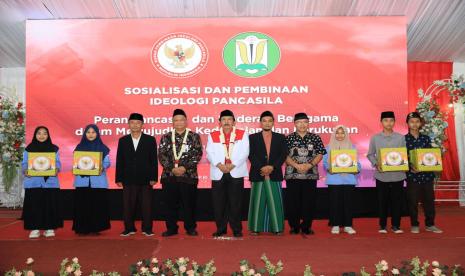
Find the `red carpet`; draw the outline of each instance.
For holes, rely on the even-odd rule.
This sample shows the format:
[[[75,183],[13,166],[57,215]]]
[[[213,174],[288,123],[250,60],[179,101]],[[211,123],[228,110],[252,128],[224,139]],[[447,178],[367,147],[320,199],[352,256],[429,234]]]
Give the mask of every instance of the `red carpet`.
[[[13,266],[22,267],[27,257],[32,257],[36,260],[35,269],[48,275],[56,275],[61,260],[66,257],[78,257],[86,275],[93,269],[108,271],[116,270],[126,275],[129,265],[143,258],[154,256],[161,258],[187,256],[202,263],[214,258],[219,275],[227,275],[238,268],[239,261],[244,258],[259,264],[259,258],[263,252],[274,262],[281,258],[285,268],[282,275],[302,275],[305,264],[310,264],[316,274],[337,275],[347,271],[358,271],[362,265],[373,271],[373,265],[383,258],[391,264],[399,264],[403,260],[418,256],[422,259],[435,260],[448,264],[465,264],[465,209],[457,207],[438,207],[437,225],[445,231],[442,235],[423,232],[417,235],[409,233],[409,221],[405,217],[402,222],[406,234],[396,235],[391,233],[383,235],[377,233],[377,219],[355,219],[356,236],[349,236],[345,234],[331,235],[326,220],[316,221],[314,228],[316,235],[307,237],[286,235],[277,237],[272,235],[246,236],[239,240],[213,240],[210,235],[214,230],[213,222],[201,222],[198,229],[200,233],[199,237],[188,237],[183,233],[175,237],[163,238],[159,235],[164,229],[164,222],[157,222],[153,225],[157,235],[147,238],[138,233],[128,239],[117,236],[122,229],[122,221],[113,221],[111,230],[104,232],[100,237],[77,237],[71,230],[71,223],[67,221],[64,228],[57,231],[57,237],[49,239],[28,240],[28,233],[22,229],[22,222],[7,218],[0,218],[0,273]]]

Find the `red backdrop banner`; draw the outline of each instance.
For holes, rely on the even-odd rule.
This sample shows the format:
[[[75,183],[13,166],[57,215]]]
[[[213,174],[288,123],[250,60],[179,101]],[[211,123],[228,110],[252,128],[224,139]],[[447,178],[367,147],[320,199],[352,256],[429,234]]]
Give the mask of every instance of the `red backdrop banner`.
[[[413,112],[419,100],[418,95],[418,89],[422,88],[425,91],[436,80],[447,79],[451,78],[453,66],[452,62],[408,62],[408,72],[409,110]],[[446,130],[447,139],[445,143],[447,151],[444,157],[444,170],[441,176],[441,180],[459,180],[460,178],[458,155],[455,132],[454,114],[453,108],[448,107],[449,101],[449,97],[446,90],[435,97],[441,107],[441,111],[449,114],[447,119],[448,127]],[[458,193],[453,191],[451,192],[443,192],[437,193],[437,196],[443,198],[458,198]]]
[[[224,18],[109,20],[65,20],[27,21],[26,37],[27,139],[30,140],[34,127],[41,124],[49,126],[53,141],[60,146],[63,168],[60,177],[62,188],[72,188],[71,161],[72,153],[80,138],[82,127],[95,122],[102,130],[103,141],[111,148],[111,160],[115,160],[117,139],[127,133],[127,116],[132,112],[139,112],[146,116],[146,131],[159,139],[161,134],[171,130],[171,114],[175,108],[184,108],[189,116],[189,127],[200,134],[205,145],[208,132],[218,127],[218,116],[221,110],[230,109],[235,112],[238,126],[252,133],[259,130],[258,120],[261,111],[270,110],[276,115],[276,131],[287,134],[293,131],[292,116],[297,112],[307,112],[310,116],[310,131],[321,135],[326,144],[329,139],[329,133],[334,125],[343,124],[348,126],[359,151],[363,168],[360,178],[360,187],[373,187],[373,170],[365,157],[370,137],[381,130],[379,121],[380,111],[393,110],[399,118],[404,118],[408,110],[407,87],[406,17],[315,17],[311,18]],[[199,166],[200,188],[210,188],[208,165],[205,156]],[[114,163],[109,171],[110,184],[114,187]],[[406,126],[401,120],[395,128],[405,134]],[[324,186],[324,172],[318,186]]]

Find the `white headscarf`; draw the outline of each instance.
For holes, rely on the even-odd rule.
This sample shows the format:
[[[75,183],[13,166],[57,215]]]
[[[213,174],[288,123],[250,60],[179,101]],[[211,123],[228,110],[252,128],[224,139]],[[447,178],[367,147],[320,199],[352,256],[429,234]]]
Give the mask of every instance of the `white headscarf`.
[[[334,128],[333,127],[333,132],[331,133],[329,145],[330,149],[352,149],[352,143],[350,140],[348,131],[346,127],[342,125],[339,125]],[[339,142],[336,138],[336,133],[338,129],[343,129],[343,130],[345,134],[344,140],[340,141]]]

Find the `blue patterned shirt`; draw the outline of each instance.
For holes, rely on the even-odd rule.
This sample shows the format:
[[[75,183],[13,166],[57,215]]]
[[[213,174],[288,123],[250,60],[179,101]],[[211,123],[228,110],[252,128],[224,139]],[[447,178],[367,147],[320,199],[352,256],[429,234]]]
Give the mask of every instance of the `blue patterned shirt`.
[[[426,148],[432,148],[431,143],[430,137],[426,135],[420,134],[418,138],[416,138],[411,134],[409,133],[405,135],[406,144],[408,152],[413,149]],[[408,172],[407,173],[407,179],[409,182],[424,183],[432,182],[433,181],[435,176],[434,173],[430,172],[424,172],[414,173],[410,171]]]

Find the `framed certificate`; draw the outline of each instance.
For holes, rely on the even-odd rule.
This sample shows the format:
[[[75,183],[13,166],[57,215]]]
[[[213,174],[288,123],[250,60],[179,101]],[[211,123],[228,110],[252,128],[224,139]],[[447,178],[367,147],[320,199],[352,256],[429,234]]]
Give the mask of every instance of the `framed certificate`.
[[[101,174],[102,170],[102,152],[80,151],[75,151],[73,155],[73,174],[76,175],[93,176],[97,176]]]

